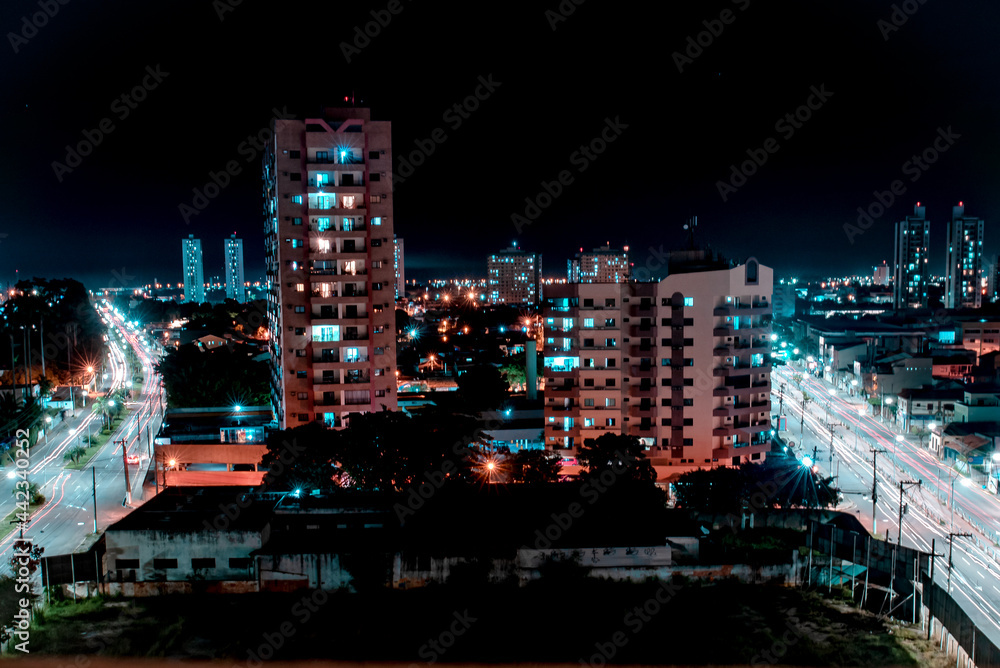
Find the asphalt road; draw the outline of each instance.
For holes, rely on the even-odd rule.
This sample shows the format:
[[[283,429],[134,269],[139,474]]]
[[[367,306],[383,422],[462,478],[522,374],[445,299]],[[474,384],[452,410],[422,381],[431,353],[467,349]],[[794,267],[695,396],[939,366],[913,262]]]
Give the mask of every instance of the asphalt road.
[[[935,539],[934,550],[941,557],[936,560],[935,581],[946,588],[948,581],[949,533],[971,533],[972,537],[953,537],[952,595],[993,643],[1000,645],[1000,550],[996,543],[1000,526],[1000,498],[981,489],[979,485],[967,486],[964,478],[941,461],[912,435],[899,435],[873,415],[865,399],[830,392],[833,385],[787,365],[772,371],[773,405],[777,411],[782,402],[788,425],[781,437],[794,443],[795,455],[814,457],[823,474],[837,476],[837,485],[861,521],[881,537],[895,543],[899,535],[900,483],[920,481],[920,485],[904,485],[903,502],[908,509],[902,520],[902,543],[931,553],[931,541]],[[872,523],[873,449],[877,449],[878,486],[874,528]],[[797,372],[803,375],[802,388],[814,399],[807,403],[803,422],[802,393],[791,377]],[[955,512],[951,513],[952,494]]]
[[[79,443],[89,430],[99,432],[101,417],[87,409],[78,409],[78,415],[56,425],[51,431],[47,444],[40,442],[30,450],[29,480],[39,484],[48,502],[34,513],[23,535],[43,547],[47,556],[70,553],[94,537],[94,501],[96,488],[97,527],[102,530],[128,513],[131,507],[122,506],[126,493],[122,444],[124,439],[127,455],[138,455],[140,462],[128,465],[132,507],[142,503],[144,482],[150,465],[151,445],[147,437],[156,435],[162,414],[160,378],[153,371],[154,357],[119,319],[113,323],[123,336],[109,336],[108,378],[103,389],[119,388],[133,377],[123,351],[126,345],[134,349],[142,367],[143,386],[133,389],[129,406],[134,409],[126,421],[119,425],[109,440],[93,458],[85,471],[74,471],[65,468],[64,453]],[[0,513],[8,513],[14,508],[13,481],[4,477],[0,482]],[[0,562],[5,570],[11,546],[19,534],[15,532],[0,542]]]

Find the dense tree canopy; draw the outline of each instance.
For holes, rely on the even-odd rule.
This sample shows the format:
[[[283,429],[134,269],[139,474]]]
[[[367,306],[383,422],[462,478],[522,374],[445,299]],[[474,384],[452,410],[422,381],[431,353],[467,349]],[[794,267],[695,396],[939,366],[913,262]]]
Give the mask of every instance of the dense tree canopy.
[[[458,393],[469,410],[476,411],[485,411],[498,409],[509,397],[510,385],[498,369],[491,365],[479,365],[469,369],[457,377]]]
[[[258,352],[254,347],[237,344],[231,350],[224,346],[208,352],[193,344],[188,344],[171,351],[157,365],[157,369],[162,376],[169,403],[177,407],[252,405],[267,405],[270,401],[269,377],[268,364],[263,361],[254,361],[251,356]]]

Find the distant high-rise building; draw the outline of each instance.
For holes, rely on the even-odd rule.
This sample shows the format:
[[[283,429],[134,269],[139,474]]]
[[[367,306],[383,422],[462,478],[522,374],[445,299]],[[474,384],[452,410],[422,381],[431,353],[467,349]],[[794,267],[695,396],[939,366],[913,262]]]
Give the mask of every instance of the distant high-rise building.
[[[243,249],[243,239],[237,239],[234,233],[229,239],[225,240],[226,286],[227,298],[241,302],[245,301]]]
[[[203,267],[203,257],[200,239],[195,239],[192,233],[188,239],[182,240],[183,275],[184,285],[184,301],[192,302],[200,304],[205,302],[205,289]]]
[[[772,271],[752,258],[738,266],[703,251],[688,251],[670,259],[671,274],[658,282],[580,283],[547,286],[544,302],[545,446],[571,456],[584,441],[608,433],[635,435],[647,448],[647,455],[660,474],[685,466],[705,468],[764,460],[771,447],[771,319]]]
[[[369,108],[325,108],[323,118],[275,121],[274,136],[264,158],[265,241],[271,363],[272,404],[281,429],[316,421],[335,428],[344,427],[352,414],[397,409],[394,302],[393,219],[391,124],[387,121],[372,121]]]
[[[567,278],[569,283],[619,283],[628,282],[630,275],[629,258],[627,245],[621,250],[613,249],[609,246],[602,246],[586,253],[581,249],[574,259],[568,260]]]
[[[1000,294],[997,293],[1000,289],[1000,261],[1000,256],[993,254],[992,260],[988,267],[987,282],[987,292],[988,300],[995,303],[1000,301]]]
[[[873,276],[873,284],[879,286],[888,286],[890,283],[890,269],[884,261],[883,265],[874,267]]]
[[[947,244],[947,260],[945,276],[945,308],[980,308],[987,288],[984,284],[983,247],[984,222],[982,218],[969,217],[964,215],[964,203],[960,202],[958,206],[954,206],[951,220],[948,225]]]
[[[395,298],[399,299],[406,296],[405,285],[404,254],[404,240],[394,236],[394,258],[395,280]]]
[[[894,309],[927,307],[927,278],[930,237],[929,230],[930,222],[925,218],[926,208],[918,202],[914,209],[914,215],[896,223],[895,230],[894,261]]]
[[[540,282],[542,258],[541,254],[530,253],[513,246],[498,253],[489,256],[487,262],[487,299],[494,304],[537,304],[541,296],[541,286]]]

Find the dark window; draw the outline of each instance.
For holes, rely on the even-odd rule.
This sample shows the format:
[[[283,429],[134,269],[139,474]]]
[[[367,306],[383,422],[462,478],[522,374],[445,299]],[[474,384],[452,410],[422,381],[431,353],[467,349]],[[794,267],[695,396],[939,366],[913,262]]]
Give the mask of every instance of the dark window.
[[[616,385],[616,379],[612,378],[608,378],[606,382],[607,387],[615,387]]]
[[[693,386],[693,378],[684,378],[683,381],[684,386]]]
[[[670,418],[661,418],[660,423],[661,426],[670,426]]]
[[[670,379],[666,378],[662,378],[661,381],[661,386],[662,386],[666,387],[670,385]]]
[[[301,181],[302,176],[301,173],[297,172],[292,172],[294,173],[290,173],[290,180],[293,181]]]
[[[169,558],[154,558],[153,563],[153,569],[159,569],[178,568],[178,562],[176,558],[171,559]]]
[[[595,385],[595,379],[591,378],[588,378],[584,379],[584,386],[589,387],[591,387]]]
[[[369,181],[372,182],[379,182],[380,180],[380,173],[371,173],[369,176]]]
[[[290,158],[293,159],[300,159],[302,153],[298,150],[291,150],[289,154]]]
[[[693,406],[693,399],[689,398],[685,398],[684,400],[683,398],[683,405],[686,406]]]
[[[191,563],[193,569],[198,569],[215,568],[215,564],[216,562],[215,558],[192,558]]]
[[[370,160],[374,159],[378,159],[380,156],[380,152],[378,151],[369,151],[368,154]]]
[[[309,420],[309,414],[307,413],[301,413],[303,414],[298,414],[298,421],[301,422],[308,422]]]
[[[661,398],[661,406],[665,407],[670,405],[670,400],[667,398]]]
[[[592,338],[585,338],[583,341],[583,346],[586,347],[593,347],[594,345],[594,339]]]
[[[691,318],[685,318],[683,321],[684,326],[693,326],[693,319]]]
[[[250,558],[229,558],[229,567],[234,569],[241,568],[249,568],[251,564]]]
[[[380,282],[375,282],[373,283],[372,284],[372,289],[375,290],[382,290],[384,285]]]
[[[689,418],[685,418],[683,422],[684,426],[693,426],[693,419]]]
[[[115,569],[135,569],[139,568],[139,559],[115,559]]]
[[[616,303],[615,299],[611,298],[607,298],[609,299],[605,299],[605,307],[614,308]]]
[[[374,247],[380,247],[381,245],[381,240],[379,239],[372,239],[371,242],[371,246]]]
[[[308,377],[308,372],[306,371],[297,371],[296,374],[297,378],[302,378],[304,379]]]
[[[605,319],[605,326],[610,327],[616,326],[615,325],[615,319],[613,318],[609,318]]]
[[[584,301],[583,306],[586,307],[592,307],[594,304],[594,300],[591,298],[585,298]]]
[[[668,318],[661,318],[661,326],[669,326],[670,324],[670,319]]]
[[[304,335],[305,333],[305,328],[301,327],[296,327],[295,330],[295,334],[298,335]]]
[[[293,225],[301,226],[302,224],[302,218],[300,217],[294,217],[292,221]]]

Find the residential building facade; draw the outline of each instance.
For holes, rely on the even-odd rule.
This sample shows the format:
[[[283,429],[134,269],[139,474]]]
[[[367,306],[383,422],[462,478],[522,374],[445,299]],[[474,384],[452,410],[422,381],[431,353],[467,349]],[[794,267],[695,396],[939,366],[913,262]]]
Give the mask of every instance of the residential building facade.
[[[227,298],[240,302],[245,301],[245,290],[243,246],[243,239],[238,239],[234,233],[230,238],[225,240],[224,245],[226,269],[226,290]]]
[[[918,202],[914,209],[914,215],[896,223],[895,230],[894,261],[894,309],[927,307],[927,277],[930,240],[930,222],[925,218],[926,208]]]
[[[492,304],[537,304],[541,296],[541,274],[542,256],[522,250],[516,247],[512,247],[487,257],[487,299]]]
[[[631,276],[628,250],[627,246],[620,250],[613,249],[609,246],[602,246],[586,253],[581,249],[574,259],[568,260],[567,275],[568,283],[620,283],[627,282]]]
[[[394,236],[394,255],[395,287],[395,297],[397,300],[406,296],[405,285],[404,246],[404,240]]]
[[[182,241],[182,249],[184,292],[184,301],[193,302],[200,304],[205,302],[205,288],[201,239],[196,239],[192,233],[188,238]]]
[[[390,121],[372,121],[369,108],[334,108],[325,110],[322,118],[276,121],[274,136],[264,158],[265,232],[273,407],[281,429],[319,420],[331,428],[343,427],[351,413],[396,409],[395,360],[392,159]]]
[[[945,276],[945,307],[950,309],[963,308],[981,308],[987,287],[983,284],[986,277],[983,259],[983,243],[984,223],[983,219],[966,216],[964,210],[964,203],[960,202],[958,206],[953,207],[952,218],[948,225],[947,246],[947,260]]]
[[[697,270],[685,271],[684,262],[671,263],[671,274],[659,282],[614,284],[584,283],[552,286],[544,302],[545,446],[571,457],[580,443],[608,432],[639,437],[659,474],[674,466],[697,468],[762,460],[770,447],[770,351],[772,271],[752,258],[737,267],[724,261],[698,262]]]

